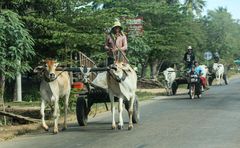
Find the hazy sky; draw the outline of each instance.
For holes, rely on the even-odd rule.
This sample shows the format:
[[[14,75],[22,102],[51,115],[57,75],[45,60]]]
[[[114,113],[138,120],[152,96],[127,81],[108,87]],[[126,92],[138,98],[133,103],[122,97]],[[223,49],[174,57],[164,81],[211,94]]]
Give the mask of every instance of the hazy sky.
[[[206,0],[206,8],[204,10],[206,14],[207,9],[213,10],[216,9],[221,6],[225,8],[227,8],[228,12],[230,12],[231,13],[233,18],[236,19],[240,19],[240,0]]]
[[[230,12],[231,13],[233,18],[236,19],[240,19],[240,0],[205,0],[206,2],[206,6],[203,13],[204,16],[207,12],[207,10],[213,10],[219,8],[217,7],[222,7],[227,8],[228,12]],[[180,0],[182,2],[186,0]]]

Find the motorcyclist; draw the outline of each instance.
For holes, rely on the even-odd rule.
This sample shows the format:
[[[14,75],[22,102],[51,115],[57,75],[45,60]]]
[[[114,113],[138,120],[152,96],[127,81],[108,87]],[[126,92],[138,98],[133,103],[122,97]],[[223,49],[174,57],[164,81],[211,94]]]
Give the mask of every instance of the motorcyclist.
[[[207,81],[205,77],[203,77],[203,75],[204,69],[201,67],[200,67],[198,62],[196,60],[194,63],[194,68],[195,66],[194,70],[195,74],[197,74],[200,78],[201,85],[203,86],[203,89],[210,89],[205,85],[207,85]]]
[[[191,46],[188,46],[187,51],[184,55],[184,58],[183,59],[185,63],[185,66],[189,72],[192,68],[195,60],[195,54],[194,56],[193,50]]]
[[[214,61],[215,63],[219,63],[220,57],[218,52],[215,52],[214,55]]]

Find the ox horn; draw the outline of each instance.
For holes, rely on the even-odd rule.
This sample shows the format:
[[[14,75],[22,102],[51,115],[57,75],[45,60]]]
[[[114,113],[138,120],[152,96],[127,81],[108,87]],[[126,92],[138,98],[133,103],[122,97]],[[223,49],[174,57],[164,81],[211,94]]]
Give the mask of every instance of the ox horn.
[[[38,67],[34,68],[33,72],[36,73],[41,72],[42,71],[44,67],[42,66],[36,66]]]
[[[110,69],[112,69],[116,71],[117,69],[118,68],[114,65],[110,65]]]

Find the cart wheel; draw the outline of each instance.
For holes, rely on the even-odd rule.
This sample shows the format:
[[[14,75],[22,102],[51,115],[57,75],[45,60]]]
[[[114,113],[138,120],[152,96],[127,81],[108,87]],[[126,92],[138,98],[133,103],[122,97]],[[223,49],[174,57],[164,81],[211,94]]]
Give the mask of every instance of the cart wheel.
[[[178,89],[178,85],[176,81],[174,81],[172,85],[172,94],[175,95],[176,95],[177,89]]]
[[[200,82],[196,84],[195,85],[195,94],[197,94],[197,97],[200,98],[201,98],[202,91],[202,87],[203,87]]]
[[[135,100],[133,106],[133,115],[132,119],[133,123],[139,123],[140,118],[139,105],[138,97],[136,95]]]
[[[195,85],[194,84],[190,84],[190,92],[189,96],[190,94],[190,99],[194,99],[195,95]]]
[[[86,126],[87,124],[88,117],[87,113],[87,109],[86,102],[84,98],[85,97],[79,97],[77,100],[76,109],[76,113],[77,119],[79,126]]]

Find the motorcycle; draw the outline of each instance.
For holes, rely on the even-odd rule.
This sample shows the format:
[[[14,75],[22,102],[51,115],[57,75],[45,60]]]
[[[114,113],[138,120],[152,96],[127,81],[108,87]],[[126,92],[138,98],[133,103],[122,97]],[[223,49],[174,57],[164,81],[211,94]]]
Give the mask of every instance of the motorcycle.
[[[189,74],[190,78],[189,81],[189,85],[188,83],[189,87],[189,93],[190,99],[194,99],[195,97],[196,94],[198,98],[201,98],[202,89],[201,91],[202,86],[200,80],[200,76],[196,74]]]

